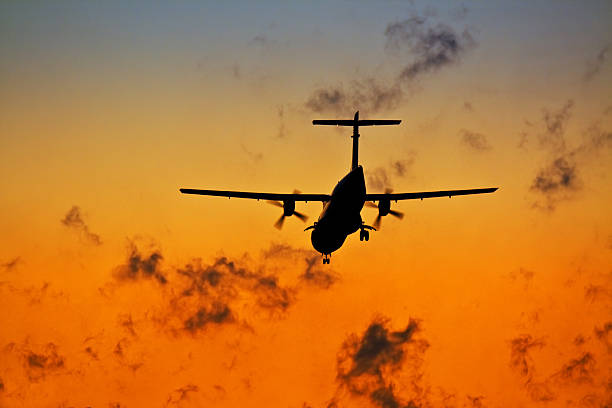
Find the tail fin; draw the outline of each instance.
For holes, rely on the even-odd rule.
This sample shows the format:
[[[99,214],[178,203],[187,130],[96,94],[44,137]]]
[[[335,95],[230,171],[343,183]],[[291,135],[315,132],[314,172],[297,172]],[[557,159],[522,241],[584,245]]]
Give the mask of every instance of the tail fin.
[[[355,169],[358,165],[358,148],[359,128],[361,126],[372,126],[393,125],[397,125],[401,123],[401,120],[359,120],[359,111],[357,111],[353,120],[342,120],[338,119],[326,120],[313,120],[313,125],[324,125],[347,126],[353,126],[353,136],[352,134],[353,141],[352,164],[351,169]]]

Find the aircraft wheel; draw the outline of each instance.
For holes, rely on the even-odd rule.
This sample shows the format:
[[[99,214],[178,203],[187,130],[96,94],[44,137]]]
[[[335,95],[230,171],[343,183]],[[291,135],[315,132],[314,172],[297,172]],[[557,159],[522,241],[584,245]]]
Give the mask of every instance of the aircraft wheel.
[[[369,233],[368,231],[364,231],[364,237],[365,241],[369,241]]]

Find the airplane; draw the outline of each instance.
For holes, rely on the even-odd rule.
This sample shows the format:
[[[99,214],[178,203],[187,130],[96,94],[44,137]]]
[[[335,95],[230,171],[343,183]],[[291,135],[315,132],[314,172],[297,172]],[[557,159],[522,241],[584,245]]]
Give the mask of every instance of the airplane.
[[[366,188],[363,167],[358,163],[359,127],[367,126],[399,125],[402,120],[360,120],[358,110],[352,119],[312,120],[314,125],[353,126],[352,158],[351,169],[335,186],[331,194],[303,194],[297,191],[289,194],[236,191],[211,190],[180,188],[180,193],[187,194],[266,200],[272,204],[283,208],[283,213],[274,226],[280,229],[286,216],[295,216],[305,222],[307,216],[295,210],[295,202],[319,201],[323,203],[323,209],[316,222],[303,231],[311,230],[311,242],[314,249],[322,254],[324,264],[329,264],[331,254],[342,246],[349,235],[360,231],[360,241],[369,241],[369,231],[379,229],[382,217],[389,215],[402,218],[403,214],[390,208],[392,201],[440,197],[489,193],[495,192],[498,188],[486,188],[400,193],[392,193],[389,189],[384,193],[366,193]],[[360,214],[364,205],[378,208],[378,215],[372,226],[365,224]]]

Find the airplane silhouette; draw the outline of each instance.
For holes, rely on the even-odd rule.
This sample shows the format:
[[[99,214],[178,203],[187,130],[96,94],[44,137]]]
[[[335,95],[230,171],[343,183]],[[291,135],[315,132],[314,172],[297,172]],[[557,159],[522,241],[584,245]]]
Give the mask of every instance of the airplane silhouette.
[[[363,167],[358,164],[359,126],[399,125],[402,120],[360,120],[358,110],[353,119],[343,120],[313,120],[313,125],[353,126],[352,164],[350,172],[338,182],[331,194],[303,194],[297,191],[291,194],[191,189],[181,188],[180,193],[188,194],[268,200],[272,204],[283,208],[283,213],[275,225],[279,230],[282,226],[285,218],[294,215],[303,221],[307,221],[307,216],[296,211],[295,206],[296,201],[321,201],[324,207],[317,221],[304,230],[312,230],[311,241],[314,248],[323,255],[323,264],[329,264],[331,253],[339,249],[349,235],[359,230],[361,241],[369,241],[369,230],[379,229],[382,217],[389,215],[402,218],[404,214],[390,209],[391,201],[426,198],[489,193],[495,192],[498,188],[488,188],[419,192],[403,193],[393,193],[388,190],[384,193],[366,193]],[[378,208],[378,215],[373,226],[366,225],[361,218],[360,212],[366,203],[370,206]]]

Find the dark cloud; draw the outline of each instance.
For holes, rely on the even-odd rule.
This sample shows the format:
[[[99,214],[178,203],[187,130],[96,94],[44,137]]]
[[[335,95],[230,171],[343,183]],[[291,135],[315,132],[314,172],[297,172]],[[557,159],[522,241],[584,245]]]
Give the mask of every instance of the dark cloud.
[[[606,289],[604,286],[598,285],[590,284],[585,287],[585,299],[591,302],[595,302],[596,301],[603,296],[605,296],[608,294]]]
[[[545,131],[539,134],[539,138],[540,146],[556,151],[562,151],[566,150],[565,130],[566,130],[567,123],[571,117],[572,111],[574,104],[573,100],[568,100],[560,109],[552,112],[546,109],[543,112],[543,119],[545,127]]]
[[[55,373],[65,368],[65,358],[58,353],[58,347],[52,343],[47,343],[46,345],[36,350],[24,350],[22,354],[23,356],[26,371],[29,381],[36,382],[43,379],[48,375]]]
[[[163,256],[159,250],[151,250],[148,254],[143,254],[137,246],[135,242],[129,241],[129,251],[126,263],[117,267],[114,272],[114,276],[116,280],[121,282],[132,281],[137,281],[141,279],[154,279],[162,285],[167,283],[167,279],[161,271],[161,263]]]
[[[606,345],[608,353],[612,353],[612,340],[609,335],[612,330],[612,320],[604,324],[601,328],[597,327],[594,328],[594,333],[597,339],[601,341]]]
[[[586,341],[585,337],[582,335],[577,335],[574,339],[573,344],[578,347],[584,345]]]
[[[194,384],[188,384],[184,386],[174,390],[168,397],[165,404],[165,407],[176,406],[180,405],[183,402],[189,400],[190,394],[199,392],[199,387]]]
[[[523,334],[511,340],[510,345],[510,365],[523,379],[523,385],[529,396],[533,401],[542,402],[553,401],[556,397],[553,392],[549,381],[540,381],[536,379],[534,362],[530,354],[531,350],[544,347],[545,343],[542,339],[537,339],[528,334]]]
[[[118,318],[118,322],[119,326],[125,329],[131,336],[136,337],[137,337],[132,316],[131,314],[121,314]]]
[[[530,191],[537,194],[543,201],[535,201],[534,207],[553,211],[559,201],[572,198],[576,192],[582,190],[584,184],[580,176],[580,169],[591,164],[603,149],[612,147],[612,132],[602,131],[597,124],[591,126],[584,132],[582,141],[570,149],[565,136],[567,122],[571,116],[571,110],[574,102],[570,100],[558,110],[552,112],[545,110],[543,115],[544,131],[539,134],[539,146],[550,154],[545,164],[536,173],[530,187]]]
[[[512,339],[510,343],[511,352],[510,361],[510,366],[518,371],[521,376],[526,377],[529,381],[533,376],[534,366],[532,358],[529,354],[531,349],[538,348],[542,348],[545,344],[542,339],[534,339],[531,335],[525,334]]]
[[[391,179],[388,172],[385,168],[381,167],[377,167],[367,172],[367,180],[368,190],[376,191],[380,191],[391,188]]]
[[[589,81],[593,79],[601,70],[608,56],[610,49],[611,45],[607,44],[599,51],[594,60],[588,62],[586,71],[583,77],[584,81]]]
[[[388,85],[384,84],[373,78],[365,78],[358,80],[353,80],[349,82],[349,86],[345,88],[343,84],[325,88],[320,88],[314,91],[308,99],[305,104],[307,108],[314,112],[321,113],[334,113],[338,115],[349,115],[358,110],[370,113],[374,113],[393,109],[399,105],[404,96],[403,92],[398,82]]]
[[[587,352],[577,358],[572,359],[562,367],[560,371],[556,375],[565,382],[575,383],[573,384],[589,383],[593,383],[593,375],[595,368],[595,359],[593,353]]]
[[[208,263],[198,257],[179,267],[163,267],[163,255],[158,249],[141,250],[134,242],[130,242],[127,261],[114,269],[115,280],[121,282],[132,282],[154,280],[161,283],[158,287],[163,303],[151,312],[154,322],[163,330],[175,335],[187,334],[196,335],[213,327],[218,328],[229,324],[249,329],[250,325],[244,314],[245,309],[249,311],[249,317],[261,312],[271,318],[283,317],[296,301],[298,292],[307,287],[327,290],[340,279],[332,269],[322,266],[320,255],[311,250],[297,248],[284,244],[273,244],[262,252],[262,262],[254,261],[249,253],[237,258],[220,256]],[[132,314],[119,315],[118,323],[127,333],[130,339],[138,339]],[[121,356],[127,337],[116,345],[116,355]],[[112,293],[122,287],[109,284]]]
[[[133,372],[135,372],[143,366],[144,364],[142,356],[140,356],[134,353],[131,346],[131,342],[127,338],[123,338],[118,341],[113,349],[113,354],[117,362],[121,365],[128,368]]]
[[[91,346],[87,346],[84,350],[91,358],[95,360],[99,360],[98,355],[98,354]]]
[[[7,282],[0,282],[0,289],[4,289],[16,295],[24,297],[28,300],[29,305],[36,305],[41,303],[46,300],[60,300],[67,301],[68,297],[65,292],[52,289],[50,282],[44,282],[39,285],[23,286],[17,286]]]
[[[343,84],[321,87],[315,90],[306,101],[305,106],[313,112],[322,113],[333,113],[339,115],[347,115],[358,110],[371,113],[395,109],[405,100],[407,90],[417,78],[425,74],[435,72],[444,67],[457,63],[465,52],[475,46],[475,41],[467,29],[460,34],[449,26],[440,23],[434,24],[431,20],[435,13],[425,16],[414,16],[406,20],[388,24],[384,33],[386,43],[385,49],[403,60],[395,76],[387,80],[375,75],[366,76],[348,81],[348,87]]]
[[[478,408],[484,407],[483,400],[484,400],[484,396],[472,396],[468,395],[467,398],[471,407]]]
[[[401,70],[399,77],[402,80],[412,80],[421,75],[427,73],[434,72],[444,67],[458,62],[464,53],[476,44],[470,32],[466,29],[460,34],[449,26],[440,23],[436,25],[431,24],[427,17],[414,16],[406,20],[389,24],[385,30],[386,48],[396,51],[406,51],[411,58],[411,62]]]
[[[305,259],[307,264],[306,270],[298,277],[303,281],[307,283],[323,289],[328,289],[339,280],[339,276],[334,271],[329,268],[321,266],[320,254],[315,254]]]
[[[18,265],[22,263],[21,257],[18,256],[2,264],[0,264],[0,267],[4,268],[7,272],[13,271]]]
[[[80,233],[83,238],[87,240],[87,241],[96,245],[101,245],[102,243],[100,236],[90,231],[89,228],[84,221],[81,215],[80,208],[76,205],[72,207],[61,221],[61,223],[67,227],[72,229]]]
[[[390,161],[387,166],[374,168],[366,173],[368,189],[375,191],[383,191],[388,189],[392,189],[394,179],[409,177],[410,171],[416,160],[416,152],[409,152],[406,158],[394,160]]]
[[[569,160],[565,157],[559,157],[545,167],[540,169],[536,175],[531,185],[530,190],[551,197],[561,193],[573,192],[579,190],[581,187],[578,177],[577,165],[573,160]],[[550,210],[555,208],[552,202]]]
[[[328,289],[340,280],[339,276],[331,267],[322,265],[320,254],[312,250],[295,248],[286,244],[273,243],[263,254],[266,259],[282,259],[289,260],[295,263],[305,261],[305,271],[298,276],[300,281],[312,286],[322,289]]]
[[[419,331],[419,322],[415,320],[410,320],[406,328],[400,331],[391,331],[388,327],[388,321],[378,317],[372,322],[361,336],[352,335],[343,344],[337,358],[337,380],[340,387],[347,390],[351,395],[366,397],[375,405],[381,407],[395,407],[404,406],[405,402],[399,396],[395,390],[396,386],[392,376],[401,370],[408,359],[416,367],[420,366],[423,354],[429,345],[425,340],[415,338],[415,334]],[[409,400],[406,406],[416,406],[413,400]],[[414,379],[420,378],[417,372]]]
[[[210,309],[210,310],[205,307],[201,307],[195,314],[187,319],[184,326],[185,330],[194,333],[204,329],[209,324],[217,324],[230,323],[235,321],[234,316],[228,305],[219,302],[213,304]]]
[[[464,145],[476,151],[482,152],[491,150],[492,148],[488,141],[486,136],[480,133],[475,132],[464,129],[460,131],[461,141]]]

